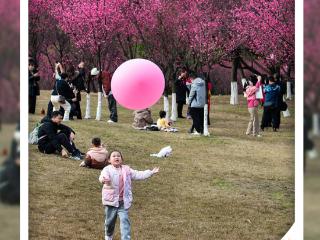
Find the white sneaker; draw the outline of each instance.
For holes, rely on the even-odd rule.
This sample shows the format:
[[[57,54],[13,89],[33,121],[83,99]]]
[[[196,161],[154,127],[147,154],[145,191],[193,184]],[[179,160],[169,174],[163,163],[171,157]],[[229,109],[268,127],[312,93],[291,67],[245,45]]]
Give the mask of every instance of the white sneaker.
[[[201,134],[196,131],[195,131],[191,134],[194,135],[199,135]]]
[[[258,137],[259,137],[259,138],[263,136],[259,134],[255,136]]]
[[[110,119],[106,122],[111,123],[116,123],[112,120]]]
[[[113,240],[113,236],[105,236],[105,240]]]

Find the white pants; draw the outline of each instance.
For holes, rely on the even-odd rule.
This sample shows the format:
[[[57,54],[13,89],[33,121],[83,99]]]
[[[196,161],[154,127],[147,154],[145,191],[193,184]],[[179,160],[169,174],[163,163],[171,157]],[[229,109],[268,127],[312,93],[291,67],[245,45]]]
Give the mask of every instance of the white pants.
[[[63,104],[59,102],[58,103],[59,96],[57,95],[51,95],[51,101],[53,105],[53,111],[58,111],[60,108],[60,106],[63,107],[65,112],[64,111],[64,116],[63,121],[67,121],[69,120],[69,116],[71,108],[71,106],[69,102],[67,101],[66,100],[64,104]]]

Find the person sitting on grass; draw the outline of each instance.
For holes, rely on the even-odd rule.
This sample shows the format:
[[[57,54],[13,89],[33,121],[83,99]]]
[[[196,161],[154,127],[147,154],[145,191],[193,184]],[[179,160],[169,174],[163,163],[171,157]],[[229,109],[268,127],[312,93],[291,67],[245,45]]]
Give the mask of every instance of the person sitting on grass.
[[[157,121],[157,126],[160,131],[175,132],[179,131],[177,129],[172,127],[172,122],[168,121],[166,118],[166,112],[162,110],[160,111],[159,112],[159,119]]]
[[[0,168],[0,201],[7,204],[20,204],[20,128],[18,123],[17,129],[14,134],[14,137],[11,143],[11,149],[9,155]]]
[[[80,166],[83,167],[85,167],[97,169],[103,169],[107,164],[107,158],[108,152],[106,148],[101,144],[101,139],[96,137],[92,139],[92,146],[86,154],[85,160],[81,162]]]
[[[133,128],[136,129],[140,129],[138,130],[144,129],[149,125],[153,123],[153,120],[151,116],[151,112],[150,109],[146,108],[147,109],[139,110],[134,111],[133,116],[134,114],[134,121],[132,125]]]
[[[43,153],[50,154],[58,152],[60,154],[64,157],[68,157],[68,152],[72,155],[69,157],[75,160],[80,160],[83,158],[82,154],[76,147],[74,143],[75,133],[71,128],[65,125],[61,124],[63,118],[62,114],[58,111],[53,111],[51,119],[46,117],[40,122],[44,123],[40,126],[38,134],[38,147],[39,151]]]
[[[106,166],[101,172],[99,180],[103,185],[102,190],[102,203],[105,208],[105,240],[112,240],[114,233],[117,215],[120,219],[121,239],[131,239],[130,221],[128,212],[132,202],[132,180],[144,180],[159,172],[159,168],[155,168],[152,170],[138,171],[131,168],[127,165],[123,165],[123,157],[120,151],[112,151],[109,156],[108,161],[111,165]]]
[[[160,117],[157,121],[157,125],[159,129],[160,130],[164,130],[170,128],[171,123],[166,119],[166,112],[162,110],[160,111],[159,112],[159,117]]]

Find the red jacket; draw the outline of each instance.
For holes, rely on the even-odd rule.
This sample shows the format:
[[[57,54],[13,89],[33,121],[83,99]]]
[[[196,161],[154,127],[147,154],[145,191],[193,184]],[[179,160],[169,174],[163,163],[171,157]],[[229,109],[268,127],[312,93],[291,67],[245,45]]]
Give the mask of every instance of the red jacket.
[[[102,71],[102,85],[103,89],[106,94],[107,96],[111,90],[111,81],[112,77],[110,73],[106,71]]]

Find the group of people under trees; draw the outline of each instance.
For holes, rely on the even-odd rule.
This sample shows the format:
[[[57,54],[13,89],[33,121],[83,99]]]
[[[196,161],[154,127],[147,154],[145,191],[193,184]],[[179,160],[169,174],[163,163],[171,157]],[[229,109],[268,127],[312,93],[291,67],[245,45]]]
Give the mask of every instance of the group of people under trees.
[[[92,68],[88,77],[86,75],[85,64],[82,60],[78,65],[76,70],[74,66],[70,64],[65,67],[59,62],[55,62],[55,71],[53,75],[54,81],[50,98],[47,110],[47,116],[51,117],[52,112],[58,110],[63,114],[63,121],[73,120],[75,115],[78,119],[82,119],[82,115],[80,103],[81,101],[81,91],[85,91],[90,94],[90,85],[97,79],[101,80],[102,84],[102,91],[107,99],[110,112],[110,116],[109,123],[116,123],[118,120],[116,100],[114,98],[111,89],[111,75],[107,70],[100,71],[96,68]],[[31,58],[29,58],[29,113],[34,114],[36,107],[36,99],[39,94],[40,96],[39,83],[40,78],[35,61]]]
[[[61,63],[56,62],[54,75],[55,81],[49,103],[47,116],[41,120],[42,124],[38,133],[38,147],[41,152],[50,154],[55,152],[65,156],[69,156],[74,159],[81,160],[86,155],[76,148],[74,143],[75,133],[72,129],[62,123],[62,121],[67,121],[73,116],[72,112],[81,120],[81,114],[80,105],[81,97],[80,92],[83,90],[91,91],[84,86],[85,78],[84,62],[79,63],[77,72],[71,65],[65,70]],[[247,98],[248,108],[250,115],[250,119],[246,133],[248,135],[261,136],[260,131],[271,126],[275,132],[280,128],[280,112],[285,110],[287,106],[283,99],[283,94],[286,92],[285,85],[280,81],[279,76],[264,77],[252,75],[244,85],[244,91]],[[206,81],[203,75],[198,74],[185,68],[181,68],[174,83],[176,91],[176,98],[178,114],[178,118],[185,118],[182,113],[184,104],[188,103],[187,117],[192,119],[192,126],[188,132],[197,135],[204,134],[204,108],[207,103],[210,107],[210,100],[211,84]],[[163,111],[159,111],[159,118],[156,123],[153,123],[150,109],[143,109],[134,112],[134,123],[131,125],[136,129],[145,129],[147,126],[151,126],[151,131],[155,129],[160,130],[169,131],[173,129],[172,122],[166,117],[167,113]],[[110,122],[118,122],[116,102],[112,94],[111,87],[111,75],[106,71],[100,71],[96,68],[93,68],[90,73],[90,78],[100,77],[104,95],[108,98],[110,114]],[[34,61],[29,61],[29,80],[32,79],[36,84],[39,76],[34,74]],[[258,105],[262,104],[264,110],[260,127],[259,128]],[[257,92],[263,88],[263,98],[257,99]]]
[[[250,114],[250,118],[247,129],[246,134],[261,137],[260,130],[264,131],[265,128],[271,127],[275,133],[280,127],[281,111],[287,111],[287,105],[284,100],[283,97],[286,92],[286,86],[281,80],[280,76],[276,74],[275,76],[264,77],[253,75],[245,82],[244,87],[244,95],[247,99],[248,110]],[[263,106],[263,112],[262,121],[259,127],[259,123],[258,108],[260,104]],[[260,91],[260,96],[256,95]]]

